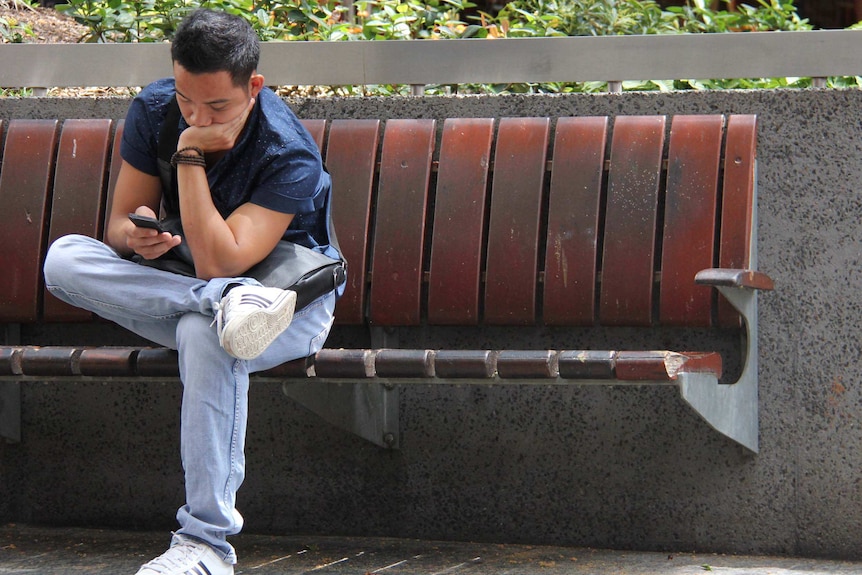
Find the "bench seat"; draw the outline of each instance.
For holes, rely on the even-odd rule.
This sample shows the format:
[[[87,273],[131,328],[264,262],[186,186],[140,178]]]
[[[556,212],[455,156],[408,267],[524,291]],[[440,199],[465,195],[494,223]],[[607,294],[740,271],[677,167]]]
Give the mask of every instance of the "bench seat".
[[[538,118],[503,118],[304,120],[323,153],[334,182],[333,217],[350,269],[345,293],[338,304],[330,348],[255,376],[255,380],[280,381],[286,394],[333,423],[384,447],[398,447],[398,386],[412,383],[541,384],[664,384],[678,386],[683,399],[714,428],[755,453],[758,448],[757,397],[757,291],[773,289],[772,280],[756,267],[756,117],[748,115],[690,115]],[[57,300],[45,290],[40,270],[48,244],[68,232],[102,237],[117,173],[122,120],[12,120],[1,123],[0,214],[1,265],[10,279],[0,297],[0,323],[4,328],[0,357],[0,434],[13,440],[19,437],[20,383],[28,380],[177,378],[176,352],[136,345],[116,346],[109,336],[95,345],[75,340],[75,326],[98,325],[102,321]],[[664,347],[666,328],[739,337],[738,358],[714,349],[653,351]],[[607,334],[618,328],[642,333],[647,343],[607,352]],[[43,345],[34,327],[69,325],[73,334],[57,345]],[[580,349],[574,334],[601,333],[596,348]],[[734,381],[721,380],[729,359]]]

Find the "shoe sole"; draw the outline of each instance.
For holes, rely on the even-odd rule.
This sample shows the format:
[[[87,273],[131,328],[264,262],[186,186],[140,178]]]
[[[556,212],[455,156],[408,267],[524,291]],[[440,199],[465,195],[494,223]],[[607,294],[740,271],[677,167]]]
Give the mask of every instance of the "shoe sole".
[[[288,328],[293,318],[296,301],[296,293],[292,291],[285,291],[282,295],[266,308],[251,313],[238,322],[226,325],[222,337],[222,346],[227,353],[238,359],[249,360],[257,357],[266,350],[273,341],[284,331]]]

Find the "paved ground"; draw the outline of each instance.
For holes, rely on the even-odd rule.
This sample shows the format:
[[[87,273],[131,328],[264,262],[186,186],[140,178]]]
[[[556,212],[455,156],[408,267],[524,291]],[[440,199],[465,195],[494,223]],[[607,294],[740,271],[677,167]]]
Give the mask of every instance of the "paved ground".
[[[380,538],[241,536],[232,539],[241,559],[235,574],[260,575],[287,575],[313,573],[317,575],[581,575],[862,575],[862,562],[849,562],[770,557],[624,552],[575,548],[442,542]],[[133,575],[139,565],[165,550],[170,536],[164,533],[123,532],[74,528],[62,529],[8,525],[0,527],[0,575],[21,574],[60,575],[85,573],[93,575]]]

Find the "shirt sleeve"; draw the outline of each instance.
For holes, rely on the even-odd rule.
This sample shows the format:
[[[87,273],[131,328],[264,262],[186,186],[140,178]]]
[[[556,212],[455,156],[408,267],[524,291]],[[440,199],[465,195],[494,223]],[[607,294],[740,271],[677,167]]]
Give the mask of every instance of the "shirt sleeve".
[[[320,159],[315,152],[304,146],[299,146],[295,150],[276,155],[262,174],[250,199],[252,203],[268,209],[285,213],[298,214],[315,212],[323,206],[328,186],[323,180],[324,173]]]

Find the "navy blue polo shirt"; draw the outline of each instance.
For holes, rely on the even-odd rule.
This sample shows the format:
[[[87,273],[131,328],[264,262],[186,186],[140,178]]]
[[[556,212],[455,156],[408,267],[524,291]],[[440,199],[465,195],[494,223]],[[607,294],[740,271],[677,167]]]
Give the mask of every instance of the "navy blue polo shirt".
[[[310,248],[318,248],[331,257],[338,258],[337,252],[329,244],[327,216],[331,192],[331,179],[323,168],[318,148],[310,135],[287,105],[270,89],[264,88],[258,95],[247,124],[235,146],[206,172],[214,204],[220,213],[225,218],[242,204],[249,202],[271,210],[296,215],[283,238]],[[143,89],[133,101],[127,114],[121,146],[122,158],[141,172],[158,177],[158,139],[168,106],[176,92],[173,77],[156,81]],[[182,130],[189,126],[180,115],[178,130]]]

